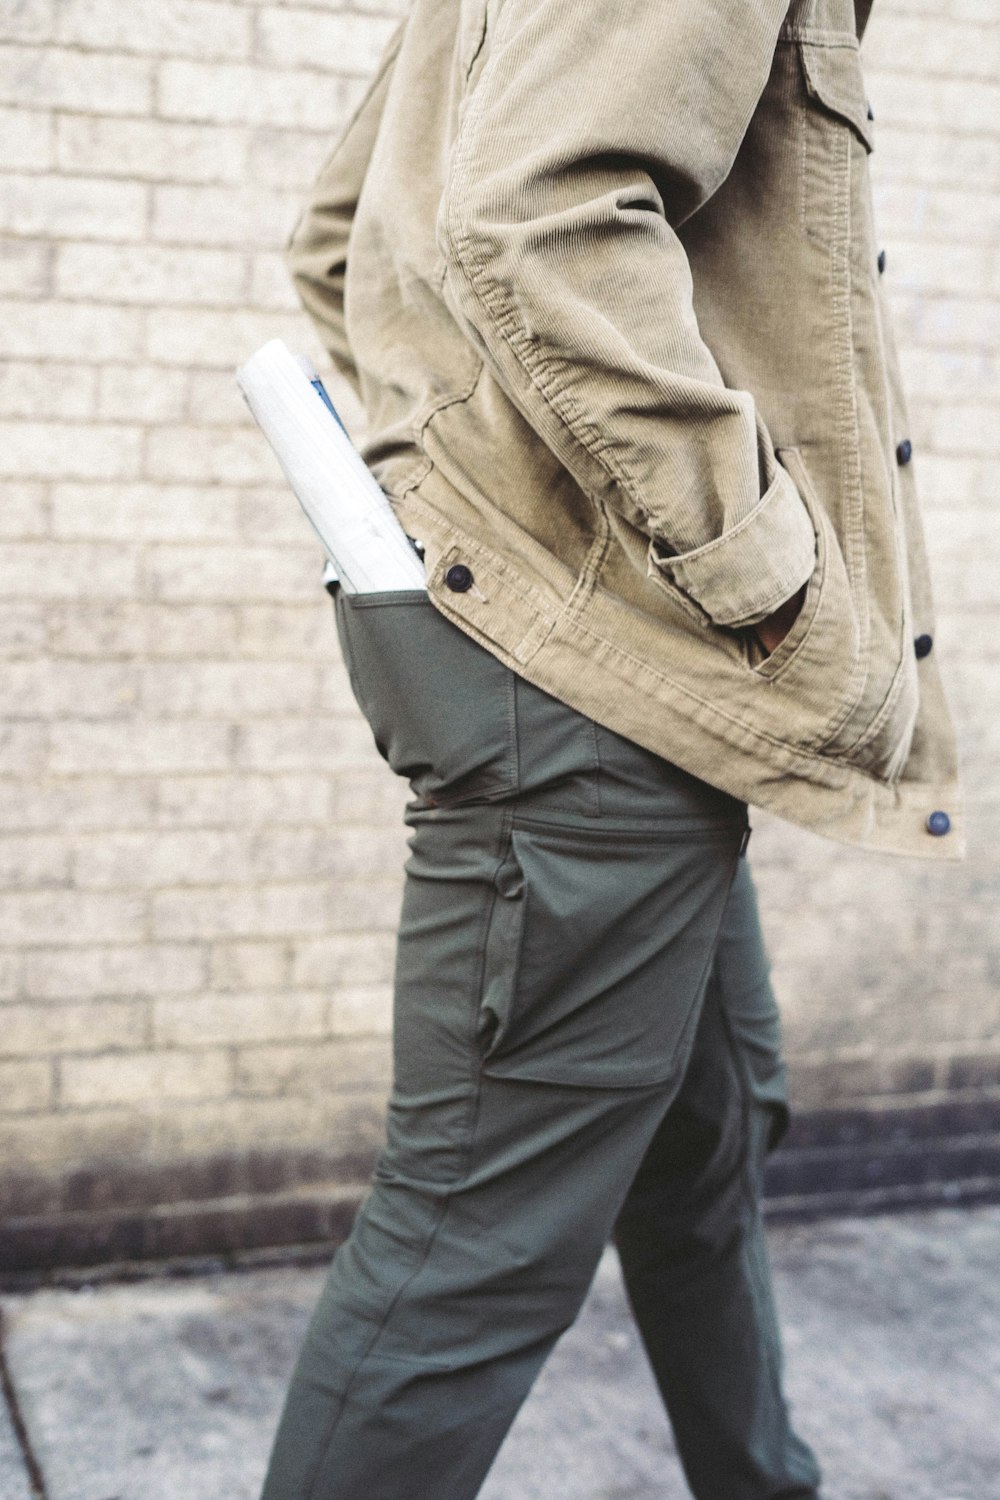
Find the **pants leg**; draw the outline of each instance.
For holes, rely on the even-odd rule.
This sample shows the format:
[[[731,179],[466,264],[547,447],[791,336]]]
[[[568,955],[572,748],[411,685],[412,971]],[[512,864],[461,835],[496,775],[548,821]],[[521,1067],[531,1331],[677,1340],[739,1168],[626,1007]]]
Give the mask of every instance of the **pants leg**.
[[[575,1317],[628,1192],[687,1071],[745,825],[744,807],[531,688],[416,597],[402,594],[357,607],[338,597],[338,622],[352,681],[384,755],[419,794],[407,811],[411,837],[397,960],[393,1077],[385,1149],[351,1235],[336,1255],[294,1372],[262,1496],[271,1500],[472,1500],[550,1348]],[[782,1491],[723,1488],[709,1497],[769,1496]]]
[[[759,1200],[763,1160],[788,1123],[778,1013],[771,988],[749,868],[741,861],[722,922],[712,973],[684,1082],[653,1138],[620,1214],[614,1235],[631,1305],[671,1420],[692,1493],[707,1500],[794,1500],[816,1495],[820,1474],[813,1454],[791,1428],[781,1386],[781,1347]]]

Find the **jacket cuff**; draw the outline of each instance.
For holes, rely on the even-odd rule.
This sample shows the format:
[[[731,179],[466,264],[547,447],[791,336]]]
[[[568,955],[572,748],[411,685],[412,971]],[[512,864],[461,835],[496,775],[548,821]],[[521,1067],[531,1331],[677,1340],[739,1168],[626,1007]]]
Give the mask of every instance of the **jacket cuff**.
[[[788,472],[778,465],[774,479],[756,507],[740,522],[715,540],[686,553],[664,556],[651,547],[651,563],[676,586],[691,597],[717,625],[738,628],[758,623],[796,593],[813,573],[816,561],[816,536],[811,517]]]

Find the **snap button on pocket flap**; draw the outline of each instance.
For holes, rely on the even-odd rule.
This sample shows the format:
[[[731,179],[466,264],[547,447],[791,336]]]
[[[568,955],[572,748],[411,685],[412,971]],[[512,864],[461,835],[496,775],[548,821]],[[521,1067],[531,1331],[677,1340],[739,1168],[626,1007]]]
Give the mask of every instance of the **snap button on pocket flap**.
[[[868,104],[860,55],[856,47],[845,45],[834,46],[801,41],[799,47],[808,93],[827,109],[847,122],[871,152],[874,145],[872,123],[868,115]]]

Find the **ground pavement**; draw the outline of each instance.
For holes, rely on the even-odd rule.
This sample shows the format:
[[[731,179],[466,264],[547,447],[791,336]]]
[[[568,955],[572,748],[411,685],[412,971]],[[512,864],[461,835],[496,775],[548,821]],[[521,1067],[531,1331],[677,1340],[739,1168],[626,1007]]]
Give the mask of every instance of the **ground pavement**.
[[[322,1269],[284,1266],[4,1295],[2,1306],[7,1411],[0,1410],[0,1500],[255,1500],[290,1364],[321,1282]],[[1000,1207],[940,1210],[772,1227],[771,1244],[786,1341],[789,1389],[799,1427],[822,1455],[828,1481],[823,1500],[1000,1500]],[[665,1419],[626,1308],[615,1256],[607,1252],[582,1316],[556,1349],[508,1438],[483,1491],[482,1500],[681,1500],[687,1496]]]

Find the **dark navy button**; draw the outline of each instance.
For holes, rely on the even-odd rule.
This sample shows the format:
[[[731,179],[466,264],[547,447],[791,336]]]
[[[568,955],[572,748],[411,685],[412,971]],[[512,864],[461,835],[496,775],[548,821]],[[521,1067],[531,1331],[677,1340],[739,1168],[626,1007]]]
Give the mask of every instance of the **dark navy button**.
[[[927,818],[926,825],[928,832],[932,835],[938,837],[945,835],[950,831],[951,825],[950,817],[946,812],[938,810],[931,813]]]
[[[914,643],[914,648],[917,659],[922,659],[926,657],[931,653],[933,646],[933,639],[930,634],[924,633],[916,637]]]
[[[456,592],[464,592],[469,590],[473,583],[473,574],[467,566],[462,564],[455,564],[449,567],[445,575],[445,582],[448,588]]]
[[[880,274],[884,272],[887,261],[887,255],[885,249],[879,251],[877,259],[877,267]]]
[[[872,107],[870,101],[867,106],[867,117],[869,121],[874,121],[874,115]]]
[[[912,455],[912,442],[908,439],[904,439],[896,446],[896,456],[898,464],[902,466],[910,462]]]

